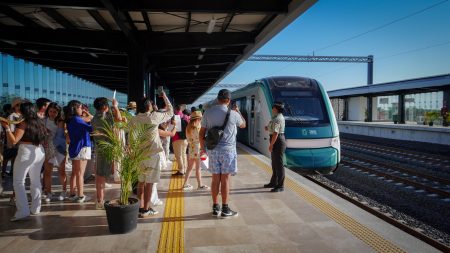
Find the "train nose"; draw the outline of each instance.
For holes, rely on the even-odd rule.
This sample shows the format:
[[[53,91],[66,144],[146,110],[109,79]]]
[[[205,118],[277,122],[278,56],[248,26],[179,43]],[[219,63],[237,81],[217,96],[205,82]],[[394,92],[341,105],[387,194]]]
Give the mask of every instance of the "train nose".
[[[311,149],[307,148],[303,149],[286,149],[286,166],[294,170],[306,171],[316,171],[322,174],[329,174],[336,168],[336,164],[338,164],[339,160],[338,158],[339,154],[338,150],[332,147],[328,147],[324,148],[317,148]]]

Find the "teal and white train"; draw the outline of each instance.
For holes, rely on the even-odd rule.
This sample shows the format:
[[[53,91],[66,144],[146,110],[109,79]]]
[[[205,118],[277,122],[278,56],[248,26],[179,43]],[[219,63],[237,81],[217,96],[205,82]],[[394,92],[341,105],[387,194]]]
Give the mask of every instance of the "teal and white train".
[[[329,174],[336,170],[340,161],[340,145],[339,132],[334,112],[327,94],[320,83],[313,79],[301,77],[280,76],[265,78],[254,82],[232,93],[232,103],[236,104],[247,121],[247,127],[238,131],[238,141],[247,145],[270,157],[269,148],[269,135],[265,128],[271,118],[271,109],[274,101],[282,101],[286,105],[284,114],[286,126],[285,133],[287,144],[285,163],[286,167],[299,172],[310,172],[314,171],[324,174]]]

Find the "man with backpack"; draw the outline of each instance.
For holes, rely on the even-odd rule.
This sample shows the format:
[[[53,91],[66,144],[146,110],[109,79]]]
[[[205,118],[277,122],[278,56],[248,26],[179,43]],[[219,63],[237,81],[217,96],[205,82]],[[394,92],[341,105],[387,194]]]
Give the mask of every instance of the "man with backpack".
[[[233,110],[228,108],[231,101],[231,92],[225,88],[219,91],[217,98],[218,104],[206,110],[201,123],[201,127],[199,135],[201,151],[207,149],[209,160],[209,166],[208,170],[212,173],[211,191],[213,203],[212,212],[213,216],[224,218],[234,217],[239,214],[235,211],[231,210],[228,204],[228,200],[230,188],[230,175],[235,175],[237,172],[237,160],[236,141],[237,127],[242,128],[246,128],[246,122],[236,106]],[[222,197],[222,209],[218,201],[219,189]]]
[[[188,144],[186,137],[186,127],[189,121],[188,117],[183,114],[184,107],[180,105],[175,106],[174,114],[179,116],[181,123],[181,131],[177,132],[172,138],[172,144],[174,153],[178,166],[178,172],[173,175],[184,175],[187,167],[187,157],[186,153]]]

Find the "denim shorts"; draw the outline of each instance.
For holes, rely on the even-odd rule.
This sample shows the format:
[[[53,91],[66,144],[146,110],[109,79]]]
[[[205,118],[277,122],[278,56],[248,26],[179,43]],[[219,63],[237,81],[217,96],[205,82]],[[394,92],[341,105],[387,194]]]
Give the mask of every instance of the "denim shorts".
[[[209,161],[209,166],[208,171],[212,173],[213,174],[228,174],[235,175],[237,172],[237,153],[235,152],[228,152],[212,150],[208,150],[207,153],[208,153]]]

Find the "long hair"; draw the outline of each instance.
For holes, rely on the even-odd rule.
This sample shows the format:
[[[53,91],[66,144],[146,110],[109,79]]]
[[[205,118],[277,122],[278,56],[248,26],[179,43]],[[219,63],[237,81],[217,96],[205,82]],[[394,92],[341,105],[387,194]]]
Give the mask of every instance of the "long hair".
[[[197,122],[195,121],[200,120],[200,118],[196,118],[198,119],[191,119],[186,127],[186,137],[190,138],[193,137],[193,131],[197,131],[197,134],[200,130],[201,126],[200,124],[195,125],[194,122]]]
[[[65,121],[68,124],[71,120],[73,117],[78,116],[76,112],[77,108],[83,104],[80,101],[76,100],[71,100],[65,108],[66,110],[64,111]]]
[[[49,110],[52,109],[56,110],[57,111],[57,115],[54,120],[56,125],[62,118],[62,110],[60,106],[55,102],[52,102],[52,104],[51,102],[47,108],[45,115],[48,117],[49,117]]]
[[[31,139],[31,142],[35,145],[39,145],[43,140],[44,142],[45,137],[47,134],[47,132],[42,120],[39,119],[37,115],[37,109],[35,105],[33,103],[29,102],[25,102],[20,105],[20,111],[25,122],[27,126],[25,131]]]

